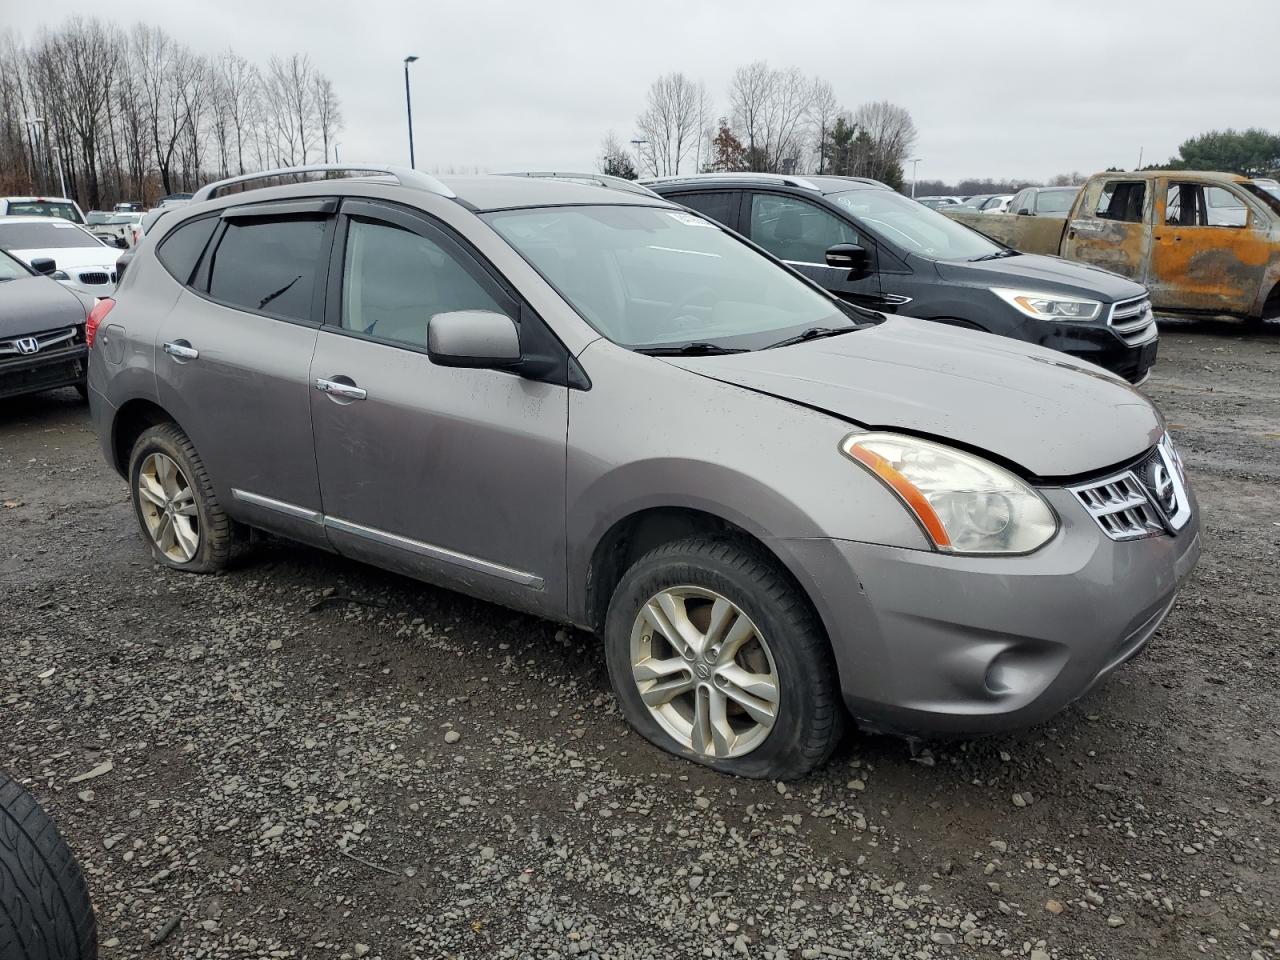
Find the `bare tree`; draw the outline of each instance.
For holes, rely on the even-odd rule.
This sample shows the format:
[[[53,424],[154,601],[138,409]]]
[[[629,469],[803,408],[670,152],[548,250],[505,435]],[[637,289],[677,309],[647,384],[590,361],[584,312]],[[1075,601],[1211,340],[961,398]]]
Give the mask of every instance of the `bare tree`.
[[[825,146],[830,132],[841,109],[834,90],[829,82],[816,77],[811,86],[809,96],[809,117],[818,174],[825,173]]]
[[[799,165],[804,147],[804,121],[808,115],[812,89],[798,69],[772,70],[765,61],[758,61],[736,70],[729,91],[734,125],[745,142],[748,169],[763,171],[778,171]]]
[[[329,162],[330,147],[343,125],[341,109],[332,81],[325,75],[317,73],[312,76],[312,92],[314,116],[321,137],[324,162]]]
[[[773,79],[773,74],[766,61],[756,61],[735,71],[731,82],[729,98],[733,125],[741,134],[740,139],[744,138],[748,165],[756,161],[758,148],[763,146],[765,122],[764,118],[768,107]]]
[[[699,135],[699,107],[702,96],[700,84],[696,84],[679,72],[665,75],[655,80],[648,91],[646,108],[637,119],[637,127],[647,142],[641,152],[642,163],[651,174],[661,176],[679,173],[681,163],[696,146]]]
[[[897,186],[901,183],[904,165],[914,146],[917,136],[915,125],[906,109],[885,100],[861,105],[855,113],[853,120],[860,133],[864,133],[869,141],[865,175]]]

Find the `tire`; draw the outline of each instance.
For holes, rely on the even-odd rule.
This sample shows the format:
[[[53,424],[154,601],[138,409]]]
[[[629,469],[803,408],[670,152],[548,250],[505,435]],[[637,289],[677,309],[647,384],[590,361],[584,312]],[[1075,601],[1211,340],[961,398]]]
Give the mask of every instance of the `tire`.
[[[0,770],[0,956],[6,960],[94,960],[98,955],[96,922],[83,874],[71,851],[51,820],[26,790],[4,772]]]
[[[692,537],[655,548],[627,569],[611,598],[603,635],[611,681],[625,717],[641,735],[664,750],[729,774],[751,778],[796,779],[823,765],[839,742],[845,721],[830,644],[806,598],[772,558],[754,546],[727,539]],[[667,640],[666,634],[674,631],[656,626],[651,598],[662,612],[672,602],[691,624],[706,624],[704,652],[693,657]],[[773,701],[750,700],[771,715],[771,728],[739,705],[744,688],[726,682],[726,663],[710,656],[733,656],[727,667],[746,680],[770,679],[770,685],[754,684],[753,690],[772,690]],[[695,686],[667,703],[651,709],[644,697],[661,699],[668,675],[673,686]],[[719,726],[702,726],[703,734],[698,744],[698,710],[715,717],[715,702],[727,705]],[[738,625],[753,638],[730,652]],[[706,730],[735,730],[710,744]],[[714,629],[717,603],[729,627]],[[657,680],[648,675],[657,668],[675,671]],[[725,688],[737,691],[736,697],[724,695]],[[739,622],[729,607],[748,622]]]
[[[139,527],[156,561],[178,570],[195,573],[211,573],[225,568],[230,559],[233,539],[232,523],[221,508],[199,455],[189,439],[182,430],[171,422],[150,426],[139,436],[132,449],[129,464],[130,493]],[[154,464],[163,462],[165,457],[178,469],[180,487],[184,492],[181,500],[182,508],[168,518],[171,535],[158,541],[152,530],[158,522],[164,530],[163,520],[156,520],[157,504],[145,499],[140,486],[142,473],[146,470],[150,476]],[[196,535],[194,548],[189,539],[193,529]],[[179,525],[186,534],[177,536]],[[167,542],[172,545],[167,551],[162,544]]]

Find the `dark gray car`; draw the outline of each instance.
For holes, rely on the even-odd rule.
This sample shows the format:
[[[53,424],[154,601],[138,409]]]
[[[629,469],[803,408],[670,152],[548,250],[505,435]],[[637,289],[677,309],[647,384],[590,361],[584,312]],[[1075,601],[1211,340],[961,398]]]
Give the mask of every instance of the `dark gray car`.
[[[997,337],[869,312],[836,299],[713,222],[657,198],[544,179],[501,177],[437,179],[379,167],[382,176],[309,182],[224,196],[217,184],[159,223],[138,250],[109,315],[91,327],[90,406],[107,460],[127,478],[143,535],[159,562],[196,573],[225,565],[238,527],[254,527],[599,633],[623,712],[652,743],[720,770],[756,777],[797,777],[828,757],[849,714],[868,727],[905,732],[982,732],[1039,721],[1073,701],[1150,641],[1200,553],[1195,503],[1159,413],[1123,380],[1052,351]]]
[[[87,357],[84,333],[86,319],[94,303],[94,298],[71,289],[29,267],[4,251],[0,251],[0,399],[67,386],[84,391]]]

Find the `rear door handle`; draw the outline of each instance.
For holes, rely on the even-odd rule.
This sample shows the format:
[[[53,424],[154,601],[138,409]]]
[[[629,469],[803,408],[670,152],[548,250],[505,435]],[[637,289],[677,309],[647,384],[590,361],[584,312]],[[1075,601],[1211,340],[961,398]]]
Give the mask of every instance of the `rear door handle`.
[[[198,349],[193,348],[185,339],[163,343],[163,351],[178,360],[183,361],[198,359],[199,355]]]
[[[329,395],[332,399],[349,401],[366,399],[368,391],[351,383],[323,378],[315,378],[314,387],[321,392]]]

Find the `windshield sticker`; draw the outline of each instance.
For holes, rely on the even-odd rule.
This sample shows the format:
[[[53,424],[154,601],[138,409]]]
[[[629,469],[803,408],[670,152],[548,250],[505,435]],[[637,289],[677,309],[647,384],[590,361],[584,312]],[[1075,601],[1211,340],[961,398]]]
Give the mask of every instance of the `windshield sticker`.
[[[715,228],[713,224],[701,218],[689,213],[677,211],[668,211],[668,216],[686,225],[711,228]]]

